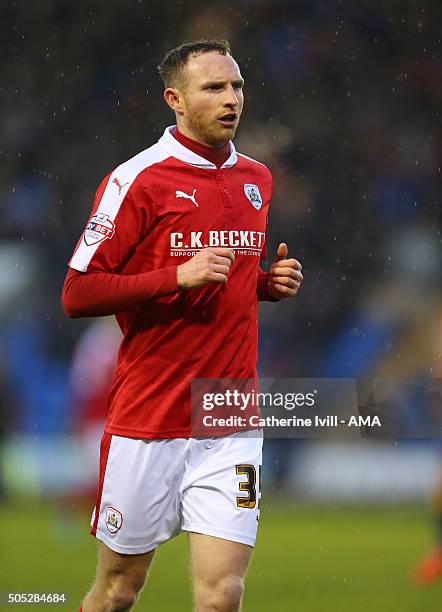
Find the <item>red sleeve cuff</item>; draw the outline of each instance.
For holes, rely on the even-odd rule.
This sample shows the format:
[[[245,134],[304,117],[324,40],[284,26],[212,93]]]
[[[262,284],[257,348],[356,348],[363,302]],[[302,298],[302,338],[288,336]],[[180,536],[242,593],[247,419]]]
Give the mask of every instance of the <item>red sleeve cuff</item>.
[[[258,271],[257,288],[257,295],[258,301],[265,301],[278,302],[279,300],[270,295],[268,291],[268,273],[261,270]]]
[[[159,297],[172,294],[178,291],[177,278],[177,266],[168,266],[157,270],[140,274],[142,281],[146,289],[146,298]]]

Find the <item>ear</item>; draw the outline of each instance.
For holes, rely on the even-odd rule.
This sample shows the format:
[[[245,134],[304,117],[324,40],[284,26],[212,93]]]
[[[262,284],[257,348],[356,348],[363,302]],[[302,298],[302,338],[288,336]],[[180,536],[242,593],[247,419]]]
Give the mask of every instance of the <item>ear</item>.
[[[167,104],[171,109],[171,110],[180,115],[183,115],[185,106],[184,101],[184,97],[182,93],[178,88],[172,88],[168,87],[164,92],[164,98]]]

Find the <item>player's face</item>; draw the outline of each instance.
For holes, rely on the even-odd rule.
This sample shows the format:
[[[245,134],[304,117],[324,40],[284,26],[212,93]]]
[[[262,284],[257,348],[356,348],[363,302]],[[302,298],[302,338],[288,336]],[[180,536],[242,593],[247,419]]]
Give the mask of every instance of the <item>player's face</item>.
[[[243,81],[238,65],[230,55],[222,55],[216,51],[189,57],[184,70],[183,112],[179,126],[188,136],[196,140],[212,146],[221,146],[233,138],[237,129],[243,106]]]

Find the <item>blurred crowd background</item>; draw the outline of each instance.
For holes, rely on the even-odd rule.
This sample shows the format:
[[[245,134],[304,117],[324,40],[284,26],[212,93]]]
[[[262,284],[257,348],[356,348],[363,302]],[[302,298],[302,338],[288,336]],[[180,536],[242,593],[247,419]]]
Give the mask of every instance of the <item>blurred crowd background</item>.
[[[290,253],[303,263],[306,279],[296,301],[261,306],[260,374],[269,377],[406,377],[420,381],[441,376],[442,319],[440,210],[442,133],[441,128],[442,88],[440,50],[441,3],[434,1],[355,2],[300,0],[246,0],[223,3],[195,0],[79,2],[64,0],[2,2],[0,229],[0,388],[3,487],[10,493],[75,486],[84,457],[65,453],[65,442],[74,443],[86,420],[100,428],[108,375],[111,370],[119,336],[110,321],[66,320],[59,300],[68,260],[88,216],[96,188],[106,172],[156,141],[173,118],[164,102],[156,66],[167,50],[183,42],[201,38],[228,38],[245,78],[245,110],[235,142],[237,149],[267,164],[275,175],[268,250],[270,261],[279,241],[288,242]],[[291,470],[280,473],[276,467],[288,449],[274,443],[268,450],[278,483],[290,489]],[[354,476],[354,490],[361,495],[360,479]],[[417,450],[409,443],[405,456]]]

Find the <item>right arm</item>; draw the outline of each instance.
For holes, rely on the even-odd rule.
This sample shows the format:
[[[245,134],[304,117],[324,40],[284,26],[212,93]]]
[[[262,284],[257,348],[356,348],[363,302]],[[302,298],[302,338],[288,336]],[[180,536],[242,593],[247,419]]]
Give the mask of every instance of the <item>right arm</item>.
[[[178,291],[176,267],[171,266],[149,272],[133,275],[112,274],[105,272],[79,272],[73,269],[69,269],[64,282],[62,297],[63,308],[67,316],[71,318],[104,316],[117,313],[139,305],[149,299],[172,294]]]
[[[70,268],[65,279],[62,295],[62,301],[65,312],[69,317],[104,316],[117,313],[143,304],[148,300],[170,295],[179,291],[199,287],[210,282],[226,283],[229,268],[234,258],[232,250],[220,248],[204,249],[188,261],[178,267],[174,265],[132,275],[123,275],[119,273],[120,264],[127,259],[156,221],[156,208],[137,177],[121,176],[121,169],[105,178],[97,191],[88,224],[78,243],[73,256],[69,263]],[[125,193],[119,188],[126,180],[131,183]],[[112,177],[118,172],[120,178],[118,186]]]
[[[63,309],[69,318],[104,316],[117,313],[140,305],[151,299],[173,294],[178,291],[199,287],[211,282],[225,283],[230,266],[234,259],[233,252],[228,249],[218,248],[209,248],[202,251],[185,263],[179,266],[170,266],[147,272],[134,275],[123,275],[100,271],[80,272],[74,269],[69,269],[64,282],[62,297]]]

